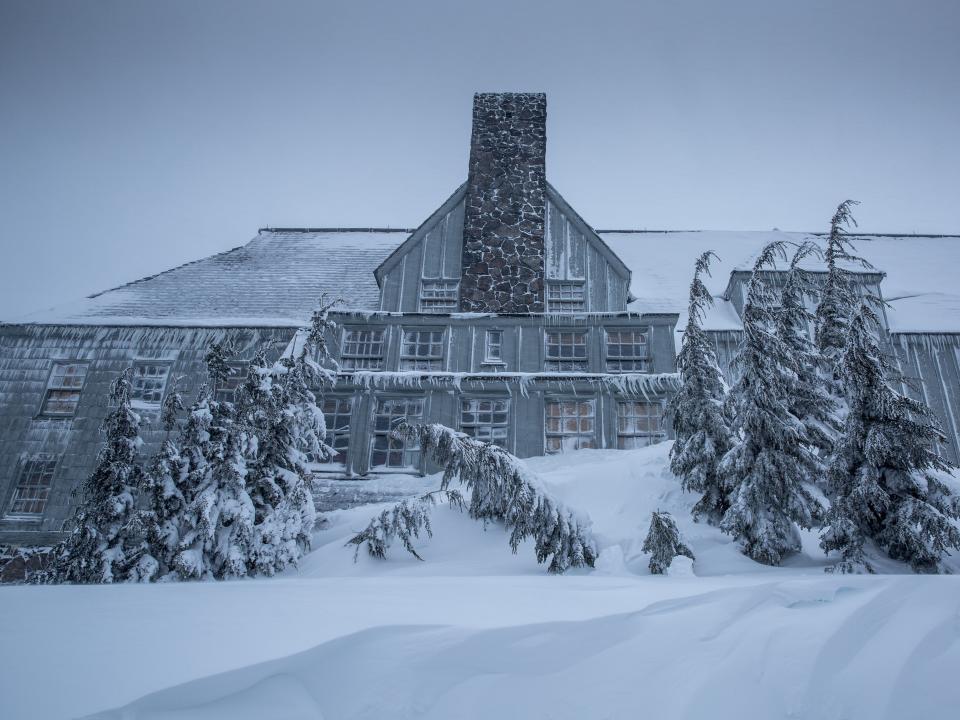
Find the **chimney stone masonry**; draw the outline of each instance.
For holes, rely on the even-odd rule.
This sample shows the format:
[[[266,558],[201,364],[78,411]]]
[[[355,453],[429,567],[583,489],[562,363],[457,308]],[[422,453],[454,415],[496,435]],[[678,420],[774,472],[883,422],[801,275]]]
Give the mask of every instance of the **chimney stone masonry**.
[[[460,293],[460,310],[466,312],[535,313],[544,311],[545,152],[546,146],[546,95],[542,93],[479,93],[474,96],[472,134],[465,211]]]

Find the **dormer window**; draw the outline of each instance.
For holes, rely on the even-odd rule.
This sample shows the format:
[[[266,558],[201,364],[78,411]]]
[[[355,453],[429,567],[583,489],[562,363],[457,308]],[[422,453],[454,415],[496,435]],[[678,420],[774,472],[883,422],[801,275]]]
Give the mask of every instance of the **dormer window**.
[[[547,281],[547,308],[549,312],[566,313],[585,312],[585,283],[576,281]]]
[[[458,311],[458,300],[459,280],[452,280],[424,279],[421,286],[420,303],[420,311],[426,313],[452,313]]]

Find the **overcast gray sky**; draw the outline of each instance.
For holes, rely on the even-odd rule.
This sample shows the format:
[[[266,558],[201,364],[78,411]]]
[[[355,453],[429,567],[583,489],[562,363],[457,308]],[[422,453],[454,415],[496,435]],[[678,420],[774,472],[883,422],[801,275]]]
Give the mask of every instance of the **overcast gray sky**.
[[[960,1],[704,1],[474,2],[180,2],[0,0],[0,318],[9,319],[247,242],[261,226],[417,226],[466,176],[472,92],[495,90],[548,92],[548,177],[585,218],[597,228],[822,230],[840,199],[859,198],[858,218],[864,231],[960,233]]]

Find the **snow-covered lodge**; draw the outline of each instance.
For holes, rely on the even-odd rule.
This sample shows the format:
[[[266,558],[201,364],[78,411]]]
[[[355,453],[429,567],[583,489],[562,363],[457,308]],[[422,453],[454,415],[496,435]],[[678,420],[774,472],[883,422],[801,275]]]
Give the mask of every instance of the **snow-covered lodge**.
[[[662,408],[674,385],[678,319],[682,319],[694,257],[709,248],[720,256],[712,281],[717,301],[707,320],[725,366],[738,343],[745,282],[754,255],[771,239],[798,241],[812,237],[808,233],[596,231],[564,199],[545,177],[546,99],[543,94],[478,94],[474,100],[468,179],[415,230],[264,228],[247,244],[0,327],[0,542],[39,544],[52,541],[70,516],[71,492],[91,471],[101,440],[98,428],[106,412],[109,383],[126,367],[134,367],[134,403],[148,417],[155,416],[175,378],[188,403],[205,379],[203,357],[210,341],[227,341],[234,347],[235,383],[257,348],[267,344],[279,353],[325,295],[343,299],[333,316],[340,330],[330,342],[341,368],[338,385],[322,399],[335,460],[316,467],[321,508],[403,491],[403,478],[426,469],[417,449],[390,437],[391,424],[400,418],[444,423],[527,456],[589,448],[632,448],[668,437]],[[960,438],[960,295],[954,278],[960,265],[960,236],[872,236],[858,239],[858,248],[877,268],[860,275],[865,285],[889,303],[883,319],[910,393],[923,398],[943,422],[950,443],[940,450],[955,461]],[[152,453],[162,433],[155,425],[145,433],[144,454]],[[230,386],[216,389],[222,397],[233,393]]]

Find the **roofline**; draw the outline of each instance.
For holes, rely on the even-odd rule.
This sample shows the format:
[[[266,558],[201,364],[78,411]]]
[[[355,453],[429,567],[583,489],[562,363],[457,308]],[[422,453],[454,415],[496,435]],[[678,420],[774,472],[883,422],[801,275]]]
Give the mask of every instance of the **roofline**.
[[[875,233],[860,232],[856,233],[846,233],[847,237],[856,238],[886,237],[893,238],[951,238],[960,239],[960,234],[935,234],[913,233]],[[598,229],[594,231],[599,234],[658,234],[681,233],[726,232],[767,232],[765,231],[721,231],[685,230],[626,229]],[[827,236],[831,233],[825,231],[809,232],[801,231],[779,231],[823,237]]]
[[[319,233],[323,232],[330,233],[336,232],[345,233],[368,233],[372,232],[385,233],[410,233],[414,230],[409,228],[377,227],[263,227],[258,229],[258,234],[266,233]]]

